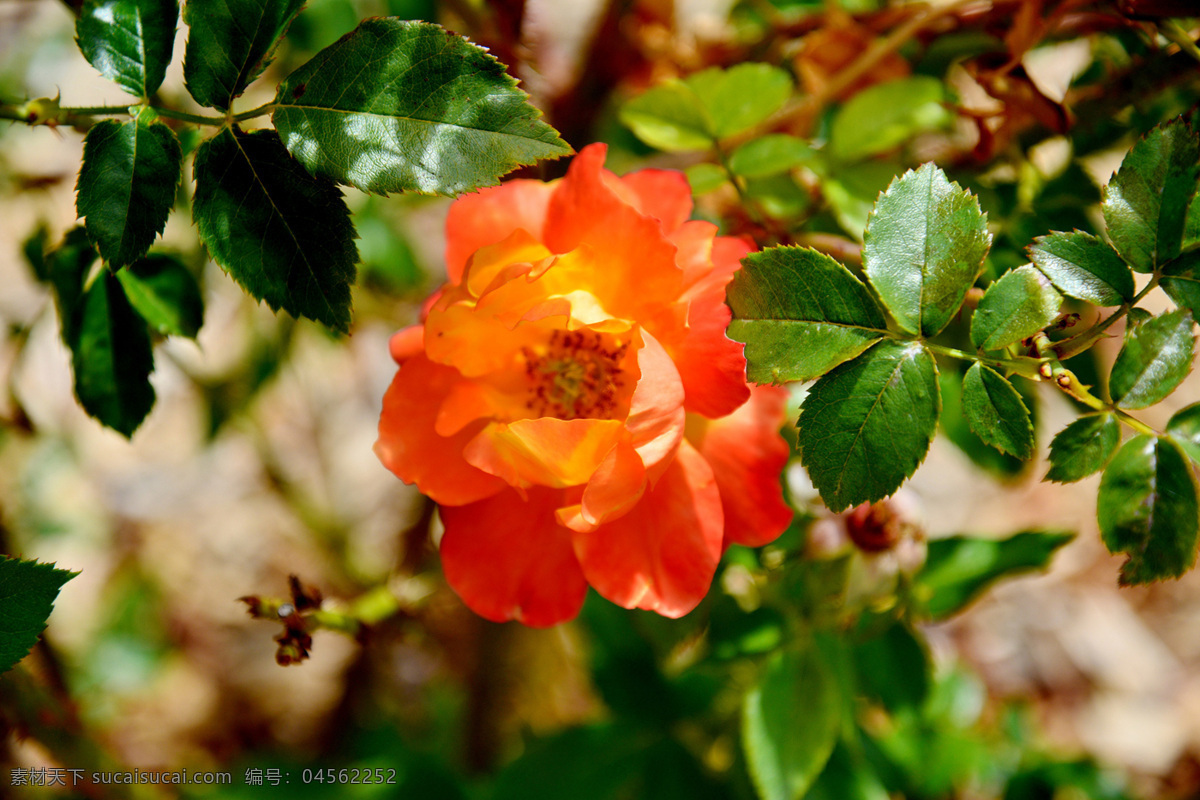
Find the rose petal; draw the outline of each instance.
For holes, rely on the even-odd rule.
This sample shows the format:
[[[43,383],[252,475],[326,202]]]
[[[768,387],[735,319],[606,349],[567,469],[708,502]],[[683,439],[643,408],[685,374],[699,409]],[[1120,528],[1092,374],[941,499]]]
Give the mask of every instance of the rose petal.
[[[685,441],[655,486],[647,491],[638,504],[626,514],[588,533],[574,533],[575,550],[588,582],[604,597],[626,608],[635,607],[652,610],[669,617],[679,617],[693,609],[707,593],[721,553],[723,517],[719,492],[708,463]]]
[[[724,301],[725,293],[723,286],[714,286],[708,291],[693,299],[689,307],[688,328],[680,343],[674,350],[674,361],[686,393],[685,407],[689,411],[713,418],[725,416],[741,406],[751,396],[745,375],[746,363],[743,344],[729,339],[725,332],[731,320],[731,311]]]
[[[514,490],[506,490],[487,499],[465,506],[442,508],[440,514],[446,530],[439,545],[446,581],[473,611],[496,623],[514,619],[532,627],[547,627],[576,617],[585,597],[587,585],[571,544],[570,532],[556,523],[554,511],[563,502],[561,490],[531,489],[525,500]]]
[[[580,485],[587,482],[624,433],[620,420],[579,419],[565,420],[549,417],[541,417],[505,423],[495,422],[486,427],[465,447],[464,454],[468,462],[516,487],[540,486],[561,487]]]
[[[454,369],[433,363],[420,354],[407,360],[398,372],[384,397],[375,452],[384,465],[406,483],[416,484],[422,492],[443,505],[459,505],[474,502],[494,494],[505,487],[504,481],[469,464],[463,456],[464,447],[479,433],[485,423],[481,421],[463,428],[453,436],[443,437],[436,433],[435,424],[442,402],[463,378]]]
[[[792,512],[783,499],[780,476],[789,456],[789,446],[778,430],[784,421],[787,391],[779,387],[760,386],[754,389],[749,400],[729,416],[713,420],[689,416],[687,430],[688,441],[696,447],[711,467],[720,493],[725,516],[725,542],[757,547],[774,540],[790,524]]]
[[[554,184],[533,180],[513,180],[499,186],[486,188],[460,197],[451,205],[446,222],[446,260],[448,277],[451,283],[459,283],[469,257],[482,247],[500,242],[518,229],[526,230],[536,240],[541,241],[547,205],[554,188]]]
[[[637,353],[640,374],[631,400],[629,416],[625,426],[631,435],[631,443],[641,458],[652,482],[657,479],[682,439],[685,419],[684,403],[685,397],[684,388],[675,365],[660,343],[648,331],[642,331],[643,346]]]
[[[664,233],[670,234],[686,222],[691,214],[693,206],[690,184],[682,172],[672,170],[644,169],[623,176],[620,180],[621,184],[632,191],[634,197],[633,204],[641,214],[659,219]]]
[[[391,336],[389,340],[389,350],[390,354],[397,364],[402,364],[409,359],[423,352],[424,348],[424,325],[412,325],[400,330]]]

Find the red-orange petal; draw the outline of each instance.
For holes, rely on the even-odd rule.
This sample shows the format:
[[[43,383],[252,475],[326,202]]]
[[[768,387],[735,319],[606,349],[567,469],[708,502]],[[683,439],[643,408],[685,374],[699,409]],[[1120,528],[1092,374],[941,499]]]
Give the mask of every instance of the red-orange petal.
[[[443,507],[440,512],[446,530],[439,546],[446,580],[471,610],[494,622],[516,620],[532,627],[547,627],[576,617],[588,588],[572,547],[570,532],[556,523],[554,511],[563,501],[563,492],[537,488],[528,491],[526,500],[511,489],[467,506]]]
[[[424,325],[411,325],[393,334],[389,340],[389,350],[390,354],[397,364],[401,364],[424,351]]]
[[[634,207],[643,214],[658,219],[665,234],[670,234],[690,218],[693,206],[690,185],[683,173],[674,170],[642,169],[624,176],[619,180],[623,186],[632,191]]]
[[[384,397],[375,452],[384,465],[406,483],[416,484],[421,491],[439,503],[453,505],[472,503],[494,494],[506,487],[503,481],[469,464],[462,455],[467,443],[477,435],[486,422],[482,421],[464,427],[452,437],[442,437],[435,432],[435,424],[442,402],[462,378],[456,370],[431,362],[421,354],[407,360],[393,380]]]
[[[713,418],[725,416],[741,406],[751,395],[745,376],[746,363],[743,344],[729,339],[725,332],[731,319],[731,311],[724,301],[725,293],[723,286],[714,286],[706,292],[694,298],[690,304],[687,331],[674,353],[674,360],[686,393],[685,407],[689,411]]]
[[[536,485],[560,488],[585,484],[623,435],[622,424],[619,420],[585,419],[564,420],[551,417],[518,419],[510,423],[494,422],[485,427],[465,448],[465,457],[472,464],[514,486],[522,487]]]
[[[631,436],[631,443],[643,462],[651,481],[656,481],[682,440],[685,420],[685,392],[676,366],[662,346],[649,332],[642,330],[643,347],[637,353],[639,377],[630,402],[630,412],[625,425]]]
[[[689,416],[687,429],[688,439],[700,452],[711,467],[721,496],[725,517],[725,544],[736,543],[754,547],[766,544],[782,533],[792,519],[792,511],[784,501],[779,477],[789,458],[789,446],[778,430],[784,421],[787,391],[779,387],[762,386],[754,388],[749,400],[731,415],[715,420]]]
[[[474,193],[463,195],[451,205],[446,222],[446,259],[448,279],[452,283],[459,282],[468,259],[479,248],[499,242],[518,229],[525,230],[541,241],[547,205],[554,188],[553,184],[535,180],[512,180],[499,186],[486,188]]]
[[[574,534],[575,551],[588,582],[603,596],[622,607],[648,609],[669,617],[679,617],[694,609],[708,592],[722,549],[722,510],[719,492],[709,465],[688,443],[682,442],[676,456],[654,487],[646,491],[639,503],[627,513],[591,532]]]

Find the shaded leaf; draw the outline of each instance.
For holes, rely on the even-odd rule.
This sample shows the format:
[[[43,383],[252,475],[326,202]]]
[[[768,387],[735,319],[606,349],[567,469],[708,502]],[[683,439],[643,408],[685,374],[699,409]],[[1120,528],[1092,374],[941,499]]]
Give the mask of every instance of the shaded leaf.
[[[171,59],[179,13],[178,0],[83,0],[76,23],[77,42],[84,56],[98,71],[136,97],[146,99],[160,87]]]
[[[1110,240],[1133,268],[1143,272],[1150,272],[1180,253],[1189,205],[1196,192],[1200,168],[1200,138],[1181,117],[1153,129],[1137,141],[1106,188],[1102,207]]]
[[[991,368],[975,362],[964,376],[962,401],[964,413],[971,428],[986,444],[1026,461],[1033,456],[1035,447],[1034,430],[1029,411],[1018,392],[1006,378]]]
[[[867,695],[878,699],[890,711],[919,708],[928,696],[932,666],[926,648],[910,627],[902,622],[895,622],[877,635],[854,644],[851,650],[860,684]]]
[[[152,254],[116,274],[135,311],[159,333],[165,335],[177,335],[195,338],[202,324],[204,308],[200,288],[191,272],[178,259],[160,254]]]
[[[1168,422],[1166,432],[1195,463],[1200,464],[1200,403],[1194,403],[1175,413]]]
[[[925,598],[925,608],[934,619],[942,619],[957,613],[993,583],[1002,578],[1046,567],[1054,553],[1074,538],[1073,534],[1060,532],[1026,531],[1001,540],[959,536],[936,539],[929,542],[926,562],[915,577],[916,593]]]
[[[145,109],[137,118],[122,124],[112,120],[101,120],[87,133],[77,187],[77,211],[104,259],[115,269],[128,264],[143,256],[164,227],[172,206],[180,179],[182,154],[179,142],[169,127],[156,121],[153,111]]]
[[[863,253],[864,271],[901,329],[915,335],[932,336],[941,331],[957,311],[966,293],[980,272],[990,241],[985,218],[976,199],[949,181],[939,167],[928,163],[894,180],[876,204],[867,225]]]
[[[266,130],[249,133],[226,129],[199,147],[195,163],[196,188],[193,213],[201,238],[215,260],[253,296],[295,316],[312,318],[342,332],[348,331],[350,319],[350,288],[355,279],[356,252],[353,227],[340,191],[331,182],[313,176],[288,155],[275,132]]]
[[[996,350],[1026,338],[1042,330],[1057,317],[1063,298],[1054,288],[1047,277],[1031,266],[1027,265],[1009,271],[989,286],[972,317],[970,335],[975,346],[983,350]]]
[[[729,328],[729,337],[746,343],[747,375],[751,381],[762,383],[813,379],[860,353],[886,333],[886,322],[865,285],[833,258],[812,249],[793,247],[775,247],[747,256],[726,292],[735,318]]]
[[[795,167],[808,163],[816,157],[815,152],[803,141],[793,136],[785,134],[770,134],[750,141],[735,150],[730,158],[730,168],[736,173],[747,178],[761,178],[784,173]]]
[[[1127,330],[1125,342],[1114,363],[1109,382],[1109,389],[1113,402],[1121,408],[1136,409],[1148,407],[1166,398],[1183,380],[1191,369],[1194,344],[1193,321],[1189,311],[1177,310],[1150,319]]]
[[[56,598],[62,586],[78,573],[55,568],[54,564],[48,564],[0,555],[0,673],[6,672],[27,655],[44,629]]]
[[[1081,417],[1070,424],[1056,435],[1050,446],[1049,459],[1051,466],[1045,477],[1048,481],[1067,483],[1077,481],[1102,469],[1113,456],[1120,441],[1120,425],[1112,414],[1103,413]]]
[[[290,75],[279,87],[272,119],[286,148],[311,171],[368,192],[414,191],[451,196],[498,182],[498,177],[518,167],[571,152],[496,59],[481,48],[430,23],[371,17]]]
[[[1195,482],[1187,460],[1176,443],[1168,438],[1139,435],[1125,443],[1105,470],[1100,484],[1097,512],[1102,537],[1110,552],[1127,554],[1128,558],[1122,566],[1119,581],[1121,585],[1133,585],[1181,575],[1195,562],[1197,535],[1200,519]]]
[[[1176,259],[1164,269],[1160,285],[1177,306],[1189,310],[1194,318],[1200,313],[1200,249],[1185,254]],[[1193,206],[1200,209],[1200,202]]]
[[[183,66],[186,85],[193,98],[201,105],[225,110],[265,68],[270,62],[270,56],[283,33],[304,5],[304,0],[188,0],[183,9],[184,19],[189,28]]]
[[[891,150],[921,132],[946,127],[954,118],[945,106],[946,92],[941,80],[927,75],[913,75],[874,85],[855,94],[835,115],[830,129],[829,146],[832,156],[842,161],[854,161]]]
[[[803,796],[831,755],[842,722],[836,682],[818,649],[809,644],[800,650],[788,650],[769,660],[757,685],[745,695],[742,712],[743,732],[742,741],[750,774],[762,800],[792,800]]]
[[[1102,306],[1116,306],[1133,299],[1136,290],[1129,267],[1111,247],[1095,236],[1079,231],[1068,233],[1055,232],[1048,236],[1038,237],[1028,249],[1032,261],[1051,281],[1058,290],[1068,296]]]
[[[936,365],[931,354],[919,344],[883,340],[853,360],[837,367],[816,382],[803,403],[798,425],[801,460],[827,506],[834,512],[865,502],[873,502],[894,492],[924,459],[936,427],[940,404]]]
[[[825,165],[821,171],[821,189],[839,224],[848,235],[861,242],[871,214],[880,195],[903,168],[899,161],[871,159],[850,165]]]
[[[975,464],[1000,479],[1012,478],[1022,472],[1028,464],[987,444],[971,429],[962,406],[962,380],[966,371],[957,371],[955,362],[939,364],[939,384],[943,409],[939,417],[940,431]],[[1023,398],[1033,417],[1036,412],[1035,398],[1026,394]]]
[[[46,255],[46,267],[48,278],[54,288],[63,341],[70,347],[70,343],[76,336],[77,310],[82,299],[86,279],[98,256],[84,228],[76,227],[67,233],[62,244]]]

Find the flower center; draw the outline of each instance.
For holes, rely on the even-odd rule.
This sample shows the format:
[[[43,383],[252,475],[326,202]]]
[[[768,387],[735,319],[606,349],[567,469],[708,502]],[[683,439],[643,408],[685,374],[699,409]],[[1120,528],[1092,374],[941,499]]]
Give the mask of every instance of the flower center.
[[[526,375],[530,383],[530,396],[525,406],[539,416],[550,416],[565,420],[585,418],[610,418],[618,403],[618,390],[623,387],[621,363],[628,349],[628,343],[617,344],[598,331],[554,331],[543,354],[527,348],[522,351],[526,361]]]

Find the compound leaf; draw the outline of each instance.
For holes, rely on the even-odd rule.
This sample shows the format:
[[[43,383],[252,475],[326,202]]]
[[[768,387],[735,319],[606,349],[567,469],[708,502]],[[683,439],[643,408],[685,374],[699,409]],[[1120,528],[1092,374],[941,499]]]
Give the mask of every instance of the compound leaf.
[[[134,309],[160,334],[185,336],[191,338],[196,336],[203,322],[203,299],[195,277],[177,258],[159,254],[152,254],[116,274]]]
[[[896,179],[879,198],[867,224],[863,253],[864,271],[899,327],[907,333],[929,337],[941,331],[957,311],[966,293],[980,273],[990,242],[985,219],[976,199],[950,181],[939,168],[929,163]]]
[[[747,256],[728,289],[728,301],[735,317],[729,328],[729,337],[746,343],[747,375],[751,381],[762,383],[812,379],[859,354],[886,333],[886,322],[866,286],[834,259],[814,250],[796,247],[775,247]]]
[[[921,132],[946,126],[953,118],[945,106],[946,90],[941,80],[927,75],[913,75],[874,85],[854,95],[836,114],[830,128],[829,145],[832,156],[843,162],[856,160],[891,150]]]
[[[1125,443],[1105,470],[1098,494],[1098,519],[1103,540],[1111,553],[1124,552],[1129,556],[1120,570],[1120,585],[1142,584],[1183,574],[1194,563],[1200,518],[1195,481],[1187,460],[1176,443],[1169,438],[1139,435]]]
[[[517,167],[571,152],[496,59],[479,47],[433,24],[371,17],[295,71],[280,85],[272,118],[286,148],[311,171],[368,192],[413,191],[450,196],[497,183],[499,177]]]
[[[865,502],[873,502],[894,492],[924,459],[936,428],[941,403],[934,357],[920,344],[884,340],[820,378],[806,396],[798,423],[801,460],[827,506],[834,512]]]
[[[1083,416],[1070,424],[1056,435],[1050,446],[1049,460],[1051,466],[1045,477],[1048,481],[1066,483],[1077,481],[1102,469],[1113,456],[1120,441],[1120,425],[1111,413]]]
[[[350,317],[350,288],[355,279],[357,255],[350,215],[338,188],[327,180],[310,175],[301,164],[290,157],[274,131],[245,132],[226,129],[199,147],[195,162],[196,188],[193,213],[201,238],[215,260],[253,296],[298,317],[309,317],[339,331],[348,332]]]
[[[1183,380],[1191,369],[1194,345],[1193,322],[1190,311],[1177,310],[1150,319],[1129,329],[1124,344],[1113,365],[1109,383],[1110,396],[1118,406],[1128,409],[1146,408],[1166,398]]]
[[[184,19],[189,28],[184,57],[184,74],[186,85],[193,98],[201,105],[225,110],[270,63],[270,55],[286,29],[304,5],[304,0],[188,0],[184,7]]]
[[[733,172],[747,178],[763,178],[784,173],[795,167],[811,162],[816,156],[815,152],[804,142],[796,137],[785,134],[770,134],[750,141],[736,149],[730,158],[729,165]]]
[[[964,413],[971,428],[983,441],[999,450],[1026,461],[1033,456],[1035,445],[1034,430],[1029,411],[1018,392],[1006,378],[991,368],[975,362],[964,377],[962,400]]]
[[[153,111],[145,109],[138,117],[122,124],[112,120],[102,120],[87,133],[77,187],[77,212],[104,259],[115,269],[128,264],[143,256],[164,227],[172,206],[181,173],[182,151],[178,140],[169,127],[156,121]]]
[[[1062,294],[1102,306],[1117,306],[1132,299],[1136,291],[1130,268],[1110,246],[1095,236],[1079,231],[1070,233],[1056,232],[1036,239],[1028,249],[1033,262]]]
[[[0,673],[6,672],[27,655],[44,629],[56,598],[62,586],[78,573],[55,568],[54,564],[48,564],[0,555]]]
[[[973,343],[982,350],[996,350],[1028,337],[1042,330],[1057,317],[1063,299],[1055,289],[1048,278],[1033,267],[1027,265],[1009,271],[988,286],[972,318],[970,334]]]
[[[102,74],[138,98],[149,98],[161,85],[171,58],[179,12],[177,0],[84,0],[76,22],[77,42],[85,58]]]

